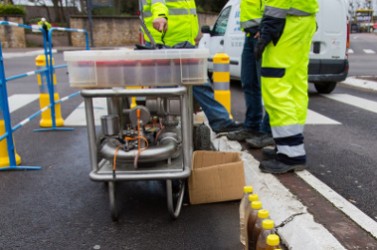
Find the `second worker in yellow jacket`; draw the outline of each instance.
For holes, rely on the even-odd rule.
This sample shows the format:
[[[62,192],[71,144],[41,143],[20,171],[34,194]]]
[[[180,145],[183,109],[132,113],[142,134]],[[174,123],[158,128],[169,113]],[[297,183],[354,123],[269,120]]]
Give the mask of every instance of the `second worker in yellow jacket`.
[[[270,123],[274,140],[276,144],[276,153],[274,158],[266,161],[262,161],[259,168],[264,172],[279,174],[291,171],[303,170],[306,166],[306,154],[304,146],[304,127],[306,120],[308,105],[308,67],[311,42],[316,29],[316,19],[315,15],[319,8],[316,0],[265,0],[265,8],[261,26],[261,35],[256,48],[256,57],[262,57],[262,67],[261,71],[262,81],[262,94],[265,106],[270,118]]]
[[[162,43],[164,47],[179,48],[195,48],[195,40],[199,31],[199,26],[196,8],[195,0],[143,0],[143,13],[145,24],[155,41]],[[195,99],[200,105],[206,116],[212,129],[216,133],[225,133],[241,129],[240,125],[229,118],[229,114],[223,105],[218,102],[214,99],[214,94],[211,86],[208,84],[197,86],[193,86],[193,95]]]

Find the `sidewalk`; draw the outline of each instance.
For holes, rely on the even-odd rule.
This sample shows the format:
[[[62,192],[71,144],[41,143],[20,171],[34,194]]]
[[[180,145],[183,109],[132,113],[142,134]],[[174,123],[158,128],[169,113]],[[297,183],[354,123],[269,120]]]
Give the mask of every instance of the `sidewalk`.
[[[246,183],[253,186],[254,192],[258,194],[263,204],[263,207],[270,211],[270,217],[275,221],[276,225],[281,225],[277,231],[281,238],[283,243],[290,249],[295,249],[299,250],[304,249],[332,249],[336,250],[345,249],[377,249],[377,223],[372,219],[367,216],[352,204],[336,193],[315,177],[305,170],[295,174],[279,175],[273,175],[260,172],[259,167],[259,163],[248,150],[244,150],[241,144],[234,141],[230,141],[225,137],[216,138],[215,134],[212,134],[212,140],[214,145],[218,150],[225,151],[236,151],[241,152],[245,168]],[[318,214],[317,209],[323,212]],[[333,200],[337,202],[329,202]]]

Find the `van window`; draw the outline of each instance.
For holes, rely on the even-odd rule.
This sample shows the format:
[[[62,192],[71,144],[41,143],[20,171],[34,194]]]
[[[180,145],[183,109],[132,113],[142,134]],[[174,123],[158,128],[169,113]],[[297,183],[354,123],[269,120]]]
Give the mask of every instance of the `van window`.
[[[212,36],[222,36],[225,34],[227,26],[230,13],[231,9],[231,6],[226,7],[228,8],[223,9],[221,13],[219,15],[218,19],[217,19],[212,32]]]

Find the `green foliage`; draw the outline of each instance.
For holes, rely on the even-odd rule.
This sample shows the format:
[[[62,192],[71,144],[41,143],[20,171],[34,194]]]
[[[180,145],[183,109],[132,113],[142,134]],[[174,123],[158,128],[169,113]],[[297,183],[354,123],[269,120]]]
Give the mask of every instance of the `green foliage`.
[[[8,5],[0,4],[0,15],[25,15],[26,13],[24,8],[23,7],[7,4]]]
[[[105,16],[109,16],[110,14],[110,16],[115,14],[115,12],[114,8],[108,7],[100,7],[102,8],[97,8],[93,9],[92,13],[93,15],[97,15],[101,16],[101,15]]]

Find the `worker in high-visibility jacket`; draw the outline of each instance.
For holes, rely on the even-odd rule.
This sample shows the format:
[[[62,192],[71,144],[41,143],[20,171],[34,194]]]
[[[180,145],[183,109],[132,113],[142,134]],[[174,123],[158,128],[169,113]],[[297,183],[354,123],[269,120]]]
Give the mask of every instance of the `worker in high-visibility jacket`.
[[[41,18],[41,19],[37,24],[41,27],[42,27],[44,34],[45,32],[46,40],[49,41],[48,33],[49,29],[51,29],[52,26],[51,25],[45,18]]]
[[[246,141],[249,147],[254,148],[262,148],[270,145],[274,145],[274,141],[271,134],[271,130],[267,112],[263,117],[263,111],[261,91],[260,77],[261,61],[256,59],[254,55],[254,48],[256,45],[260,34],[259,29],[260,23],[263,15],[264,5],[264,0],[241,0],[240,7],[240,25],[245,34],[245,38],[243,48],[241,59],[241,81],[245,100],[246,108],[245,119],[243,125],[243,129],[240,131],[229,133],[227,136],[229,140]]]
[[[195,38],[197,37],[199,30],[199,26],[196,8],[195,0],[143,0],[143,13],[145,24],[149,31],[155,29],[159,33],[151,32],[154,40],[162,42],[165,47],[178,48],[195,48]],[[229,114],[225,107],[214,99],[214,95],[212,87],[208,84],[193,86],[193,95],[195,99],[200,105],[206,116],[212,129],[216,133],[227,133],[231,131],[239,130],[242,126],[229,118]],[[147,19],[145,18],[152,15],[153,19]]]
[[[270,118],[270,123],[277,150],[274,158],[266,161],[262,161],[259,168],[264,172],[274,173],[278,174],[293,171],[303,170],[306,165],[306,156],[303,133],[306,120],[308,105],[308,67],[311,42],[316,29],[316,21],[315,16],[319,8],[317,0],[296,1],[278,0],[265,0],[265,6],[264,15],[261,24],[261,35],[256,47],[255,54],[257,58],[262,56],[262,67],[261,71],[262,83],[262,94],[265,106]]]
[[[162,40],[162,42],[165,46],[174,47],[183,47],[185,42],[189,43],[191,47],[195,47],[195,39],[198,34],[199,26],[196,8],[195,0],[142,0],[144,3],[143,8],[144,20],[147,27],[154,39],[158,41]],[[150,20],[145,18],[152,16]],[[152,27],[156,30],[151,29]]]
[[[142,10],[140,10],[142,13],[144,23],[148,30],[149,31],[143,30],[142,30],[144,34],[144,41],[149,44],[148,45],[152,43],[148,35],[147,36],[147,32],[149,32],[153,39],[156,45],[163,45],[162,38],[162,33],[159,31],[153,28],[153,20],[158,17],[154,17],[152,14],[152,4],[148,2],[146,1],[148,0],[142,0],[142,2],[141,6]]]

